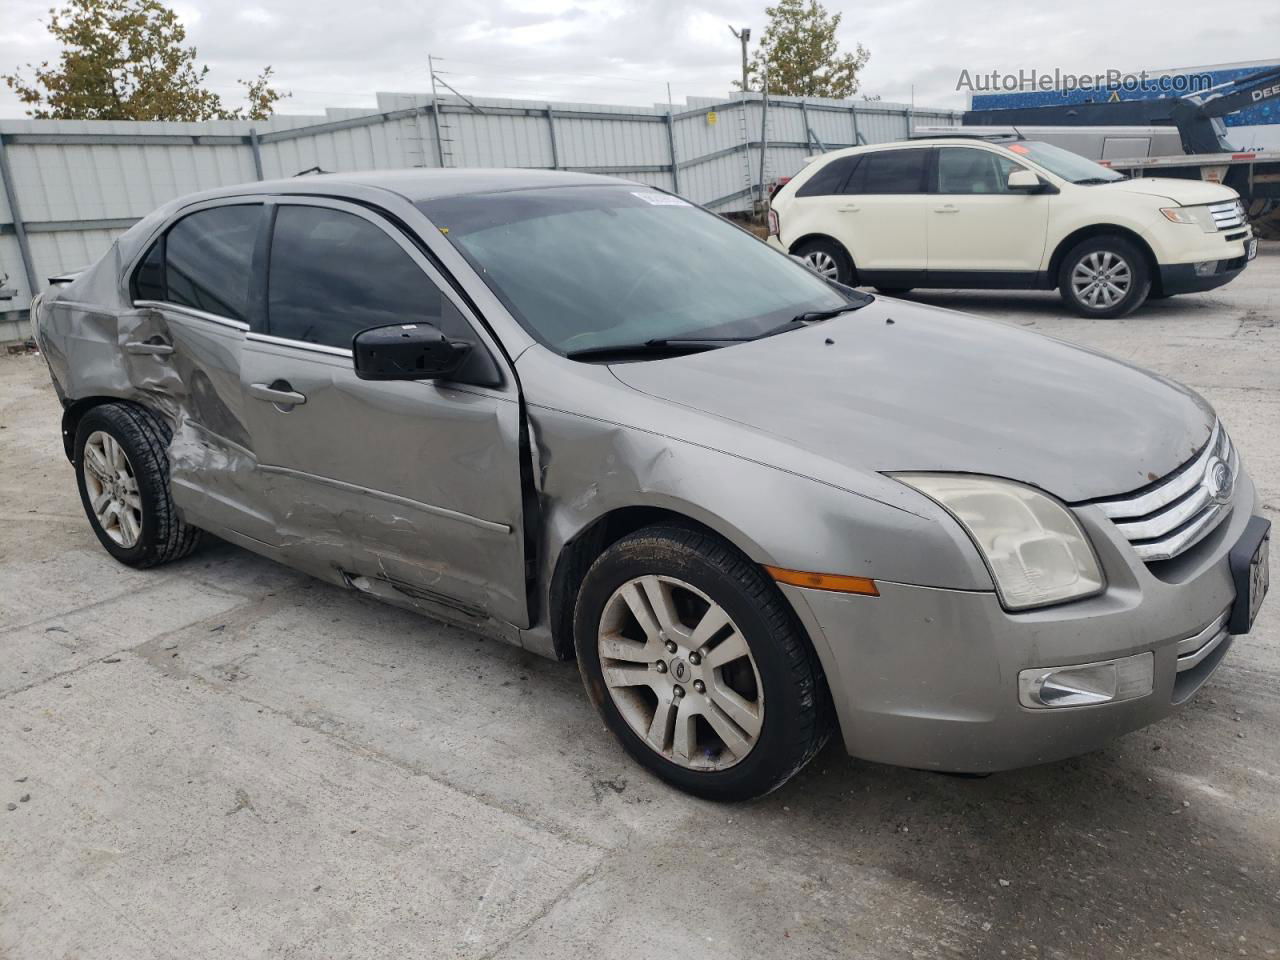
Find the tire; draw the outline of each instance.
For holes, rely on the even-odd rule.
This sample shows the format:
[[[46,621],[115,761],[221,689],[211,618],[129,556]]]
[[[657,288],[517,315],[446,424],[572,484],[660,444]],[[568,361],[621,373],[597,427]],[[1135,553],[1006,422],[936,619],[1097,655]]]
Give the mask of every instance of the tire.
[[[821,665],[788,603],[759,567],[726,542],[700,530],[672,524],[644,528],[607,548],[588,570],[575,604],[574,631],[578,662],[587,692],[606,724],[632,758],[670,784],[696,796],[719,801],[739,801],[766,794],[782,785],[810,761],[831,735],[833,710]],[[691,636],[698,625],[723,624],[697,641]],[[645,631],[631,604],[636,601],[652,620]],[[653,722],[661,709],[665,723]],[[662,746],[650,745],[646,731]]]
[[[1249,219],[1256,236],[1263,240],[1280,240],[1280,199],[1254,199],[1249,208]]]
[[[903,287],[905,288],[893,287],[882,287],[878,286],[874,288],[877,292],[887,296],[895,297],[902,296],[910,292],[915,288]]]
[[[1145,302],[1151,289],[1152,279],[1145,255],[1130,241],[1114,234],[1085,238],[1063,257],[1059,272],[1059,291],[1064,301],[1078,315],[1091,318],[1116,318],[1130,314]]]
[[[142,407],[124,403],[109,403],[92,408],[80,419],[75,436],[75,471],[82,504],[100,544],[117,560],[131,567],[146,568],[180,559],[195,550],[202,532],[182,521],[170,496],[169,465],[166,450],[172,433],[168,426]],[[111,498],[99,514],[94,505],[105,496]]]
[[[849,256],[841,244],[829,238],[822,237],[806,241],[792,250],[792,254],[806,260],[814,271],[827,279],[834,280],[847,286],[856,286],[856,272]]]

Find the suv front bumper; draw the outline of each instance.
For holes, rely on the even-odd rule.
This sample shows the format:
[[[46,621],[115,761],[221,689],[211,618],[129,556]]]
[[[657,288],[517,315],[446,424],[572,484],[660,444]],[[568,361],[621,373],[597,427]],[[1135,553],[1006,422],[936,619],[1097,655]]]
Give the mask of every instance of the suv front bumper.
[[[1255,489],[1242,469],[1238,479],[1236,508],[1215,530],[1183,556],[1159,564],[1159,575],[1137,559],[1130,546],[1095,506],[1075,510],[1096,547],[1109,581],[1103,594],[1080,601],[1019,613],[1005,612],[993,592],[962,591],[880,582],[880,597],[862,597],[787,586],[782,588],[808,629],[824,665],[848,753],[859,758],[909,767],[961,772],[991,772],[1057,760],[1098,749],[1117,736],[1152,723],[1173,712],[1196,692],[1227,654],[1233,638],[1224,635],[1190,669],[1186,657],[1179,672],[1179,654],[1232,606],[1236,592],[1227,558],[1257,509]],[[1095,705],[1031,709],[1020,702],[1019,677],[1025,672],[1128,658],[1151,653],[1153,673],[1151,693]]]

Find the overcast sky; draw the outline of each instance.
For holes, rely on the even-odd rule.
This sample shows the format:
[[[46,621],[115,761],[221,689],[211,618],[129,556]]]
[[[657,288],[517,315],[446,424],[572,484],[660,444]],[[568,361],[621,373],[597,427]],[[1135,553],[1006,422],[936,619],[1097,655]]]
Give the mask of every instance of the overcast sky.
[[[225,97],[237,97],[236,79],[273,64],[281,87],[293,91],[280,112],[315,113],[327,106],[374,107],[374,91],[420,91],[428,88],[427,53],[443,58],[439,68],[460,91],[475,95],[647,105],[665,99],[668,82],[678,103],[687,95],[723,96],[740,69],[737,43],[725,25],[750,26],[758,38],[765,25],[764,3],[723,0],[459,0],[452,2],[398,3],[387,0],[270,0],[259,5],[213,0],[183,0],[174,4],[210,73],[210,85]],[[1108,0],[1060,3],[995,0],[969,3],[916,0],[856,4],[829,0],[827,9],[845,12],[839,38],[846,49],[861,41],[872,53],[860,91],[892,101],[914,100],[921,105],[964,106],[964,96],[955,89],[960,71],[1038,69],[1090,73],[1113,68],[1131,71],[1279,58],[1280,7],[1271,0],[1240,0],[1215,7],[1200,0],[1170,0],[1157,4],[1129,4]],[[57,49],[43,26],[51,0],[3,0],[5,12],[0,21],[0,70],[56,57]],[[0,116],[23,116],[23,108],[7,88],[0,84]]]

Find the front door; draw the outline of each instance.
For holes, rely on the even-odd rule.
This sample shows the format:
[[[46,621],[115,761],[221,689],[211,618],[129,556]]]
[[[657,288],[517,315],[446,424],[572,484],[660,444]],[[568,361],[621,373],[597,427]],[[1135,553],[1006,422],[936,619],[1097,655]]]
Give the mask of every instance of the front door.
[[[381,595],[392,589],[408,600],[449,607],[467,616],[489,616],[528,627],[520,470],[520,412],[515,385],[494,346],[431,264],[405,236],[370,210],[337,201],[290,198],[271,205],[273,212],[263,325],[247,334],[241,374],[246,420],[275,525],[275,546],[292,561]],[[430,322],[452,338],[467,339],[490,356],[490,383],[360,380],[354,373],[350,347],[353,334],[370,326]]]
[[[1010,171],[1025,169],[1013,159],[989,150],[972,147],[943,147],[938,150],[935,192],[930,198],[928,218],[928,256],[931,283],[939,273],[961,272],[960,281],[965,273],[990,273],[1007,275],[998,279],[1022,280],[1030,286],[1040,266],[1046,243],[1050,195],[1008,190],[1007,182]]]

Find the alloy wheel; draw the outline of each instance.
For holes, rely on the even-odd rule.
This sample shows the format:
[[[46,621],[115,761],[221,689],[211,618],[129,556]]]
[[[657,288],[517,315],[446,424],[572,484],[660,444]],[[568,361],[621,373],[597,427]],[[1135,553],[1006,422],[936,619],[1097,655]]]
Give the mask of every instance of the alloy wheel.
[[[127,549],[134,547],[138,542],[142,525],[142,503],[134,470],[122,446],[116,438],[104,431],[94,431],[87,439],[83,448],[85,485],[92,511],[101,529],[117,544]]]
[[[673,577],[650,575],[631,579],[616,590],[606,604],[599,624],[597,642],[603,677],[611,699],[629,726],[652,750],[676,764],[694,770],[721,770],[740,762],[756,744],[763,727],[764,695],[759,673],[747,642],[726,611],[697,588]]]
[[[838,264],[832,255],[822,250],[814,250],[804,255],[804,259],[816,273],[830,280],[838,280],[839,273]]]
[[[1077,263],[1072,271],[1071,282],[1074,294],[1079,301],[1092,308],[1099,309],[1108,309],[1120,303],[1130,291],[1133,281],[1132,271],[1124,258],[1110,250],[1097,250],[1088,254]]]

